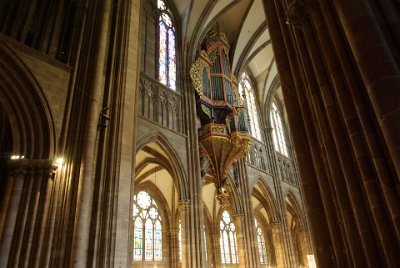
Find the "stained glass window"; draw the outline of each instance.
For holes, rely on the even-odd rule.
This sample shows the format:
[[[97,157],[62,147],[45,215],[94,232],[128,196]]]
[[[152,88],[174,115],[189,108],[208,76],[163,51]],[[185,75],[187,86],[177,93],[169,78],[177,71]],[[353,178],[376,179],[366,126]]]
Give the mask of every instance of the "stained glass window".
[[[256,99],[248,75],[244,72],[241,77],[240,79],[239,86],[239,91],[242,97],[243,97],[247,100],[246,101],[248,112],[250,119],[250,132],[253,137],[261,141],[261,135],[257,110]]]
[[[286,156],[288,156],[288,152],[285,138],[284,134],[284,130],[283,126],[282,121],[278,107],[274,101],[272,105],[270,113],[270,117],[271,125],[273,129],[272,132],[272,136],[275,149],[277,151]]]
[[[142,191],[134,196],[133,209],[134,235],[134,240],[133,259],[136,261],[162,261],[162,230],[161,217],[158,211],[158,207],[156,203],[147,192]]]
[[[221,262],[227,264],[237,264],[238,262],[237,245],[235,225],[231,220],[230,214],[225,210],[222,215],[220,222],[220,244]]]
[[[267,264],[267,256],[266,245],[264,235],[257,221],[258,220],[255,220],[255,224],[257,235],[257,241],[259,256],[261,265],[262,264]]]
[[[170,88],[176,90],[176,45],[175,30],[173,26],[170,11],[162,0],[158,0],[157,6],[160,12],[159,21],[159,81]]]

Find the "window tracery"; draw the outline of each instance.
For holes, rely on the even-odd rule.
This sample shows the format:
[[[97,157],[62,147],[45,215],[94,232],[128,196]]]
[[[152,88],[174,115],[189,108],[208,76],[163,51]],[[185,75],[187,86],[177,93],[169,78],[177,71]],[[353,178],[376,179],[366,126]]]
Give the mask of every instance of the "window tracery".
[[[158,212],[158,207],[156,203],[147,192],[141,191],[134,196],[133,209],[134,235],[134,246],[133,259],[136,261],[162,261],[162,222],[160,214]]]
[[[255,224],[257,236],[257,240],[258,250],[260,260],[260,264],[268,264],[267,259],[267,252],[265,238],[262,230],[258,223],[258,222],[255,218]]]
[[[237,245],[235,224],[232,222],[230,214],[225,210],[222,214],[220,222],[220,245],[221,259],[221,263],[228,264],[237,264],[238,262]]]
[[[163,0],[157,0],[157,6],[160,12],[159,19],[159,75],[158,80],[163,84],[174,90],[176,89],[176,44],[175,29],[172,22],[170,10],[166,6]]]
[[[284,155],[288,157],[288,152],[287,147],[282,120],[277,104],[274,102],[272,102],[271,110],[270,113],[270,117],[271,125],[273,129],[272,132],[272,136],[275,149],[275,150]]]
[[[256,99],[255,97],[253,88],[252,88],[250,80],[247,74],[244,72],[241,77],[240,79],[239,86],[239,91],[242,97],[246,98],[246,103],[250,120],[250,132],[253,137],[261,141],[261,135],[258,115],[257,110]]]

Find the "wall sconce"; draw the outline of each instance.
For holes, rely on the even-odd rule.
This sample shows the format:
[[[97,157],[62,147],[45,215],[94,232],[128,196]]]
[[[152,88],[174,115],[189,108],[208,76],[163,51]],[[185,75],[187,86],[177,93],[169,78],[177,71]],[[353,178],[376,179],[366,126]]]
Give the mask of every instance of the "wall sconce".
[[[56,162],[59,167],[63,164],[64,160],[62,157],[58,157],[60,158],[57,158]]]
[[[24,156],[22,155],[13,155],[9,158],[12,160],[24,159]]]

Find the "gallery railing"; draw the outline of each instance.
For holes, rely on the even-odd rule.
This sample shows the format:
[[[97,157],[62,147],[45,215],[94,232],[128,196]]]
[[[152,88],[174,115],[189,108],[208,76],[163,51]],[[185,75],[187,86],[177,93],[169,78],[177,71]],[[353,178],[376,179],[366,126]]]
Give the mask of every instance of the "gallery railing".
[[[139,104],[138,111],[140,115],[149,119],[177,132],[184,133],[182,117],[182,96],[178,93],[155,80],[142,73],[140,74],[139,96]]]
[[[252,144],[247,157],[247,163],[261,170],[268,172],[270,172],[270,168],[269,163],[267,160],[266,148],[264,144],[257,140],[253,138]]]

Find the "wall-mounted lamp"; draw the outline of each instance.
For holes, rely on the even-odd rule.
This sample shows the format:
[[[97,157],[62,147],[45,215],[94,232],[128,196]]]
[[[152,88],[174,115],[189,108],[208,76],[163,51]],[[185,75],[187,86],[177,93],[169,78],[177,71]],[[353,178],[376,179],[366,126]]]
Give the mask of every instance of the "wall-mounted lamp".
[[[62,157],[58,157],[60,158],[57,158],[56,163],[57,161],[58,166],[61,166],[63,164],[64,160]]]
[[[9,158],[12,160],[24,159],[24,156],[22,155],[13,155]]]

